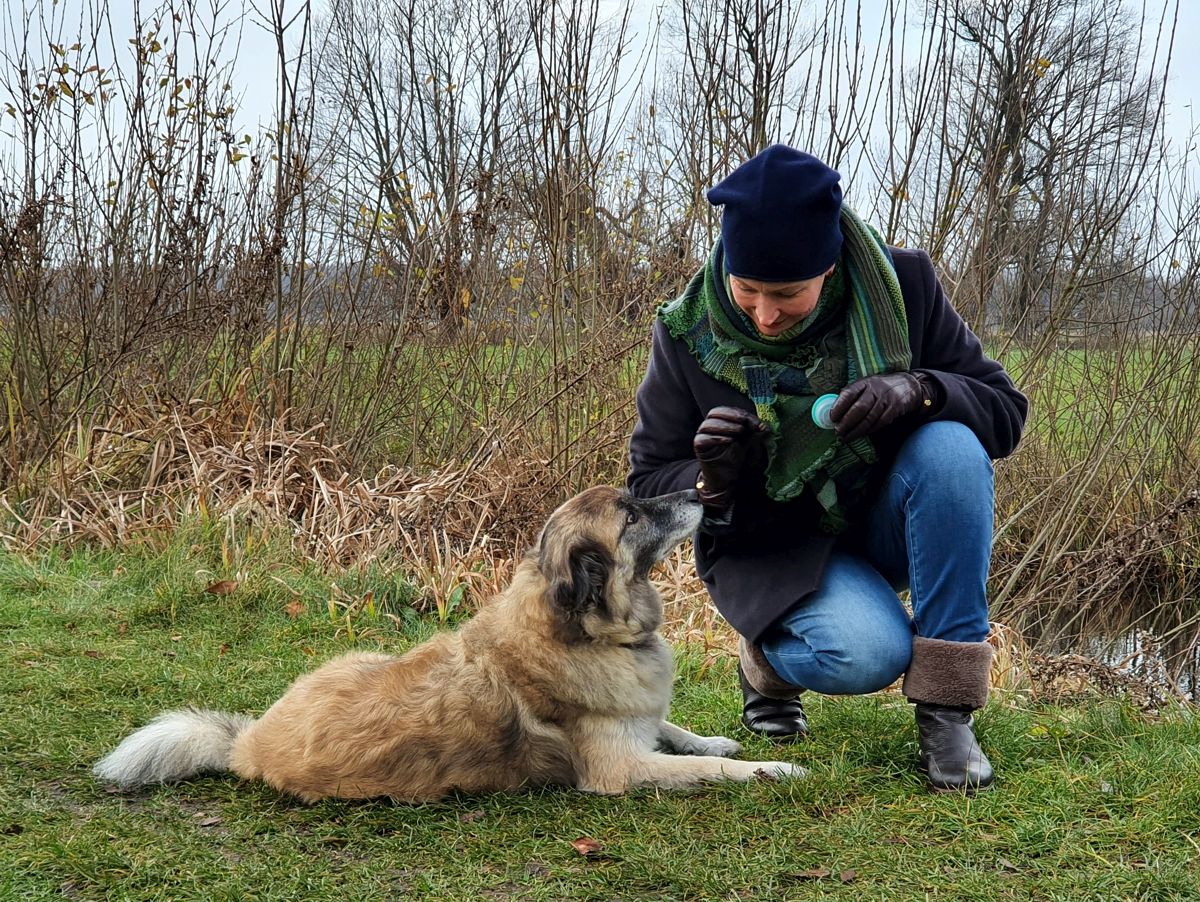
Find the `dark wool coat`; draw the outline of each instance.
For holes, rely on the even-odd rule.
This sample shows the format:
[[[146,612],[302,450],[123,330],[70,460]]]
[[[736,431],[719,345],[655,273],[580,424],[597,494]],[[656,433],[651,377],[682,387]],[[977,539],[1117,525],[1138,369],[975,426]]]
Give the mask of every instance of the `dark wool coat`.
[[[819,531],[821,508],[809,492],[786,504],[767,499],[760,480],[739,490],[729,526],[705,526],[696,536],[696,568],[720,612],[739,633],[756,642],[770,625],[820,585],[829,554],[837,542],[853,542],[853,526],[839,539]],[[878,494],[879,485],[904,438],[923,421],[953,419],[971,428],[991,458],[1007,457],[1017,446],[1025,420],[1028,403],[999,364],[985,355],[979,341],[948,301],[925,251],[892,248],[891,252],[906,307],[913,369],[929,375],[939,387],[940,403],[934,410],[907,417],[872,435],[880,458],[866,500]],[[631,438],[629,487],[635,495],[646,497],[694,487],[700,470],[691,448],[694,434],[709,410],[722,404],[753,411],[755,406],[740,391],[704,373],[682,340],[673,339],[662,321],[655,321],[651,361],[635,398],[639,417]]]

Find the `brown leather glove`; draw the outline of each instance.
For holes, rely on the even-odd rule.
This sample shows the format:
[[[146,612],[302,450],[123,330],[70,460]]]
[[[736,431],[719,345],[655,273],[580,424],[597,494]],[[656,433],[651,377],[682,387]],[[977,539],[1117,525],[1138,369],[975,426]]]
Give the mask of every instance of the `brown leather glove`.
[[[937,385],[922,373],[900,372],[870,376],[853,383],[841,391],[830,412],[830,419],[839,438],[846,440],[859,438],[879,430],[903,416],[922,410],[932,413],[937,399]]]
[[[701,475],[696,487],[700,500],[708,511],[719,515],[728,511],[732,504],[737,483],[744,474],[761,470],[766,458],[765,438],[770,429],[753,414],[738,408],[723,406],[711,409],[698,429],[693,440],[693,451],[700,464]]]

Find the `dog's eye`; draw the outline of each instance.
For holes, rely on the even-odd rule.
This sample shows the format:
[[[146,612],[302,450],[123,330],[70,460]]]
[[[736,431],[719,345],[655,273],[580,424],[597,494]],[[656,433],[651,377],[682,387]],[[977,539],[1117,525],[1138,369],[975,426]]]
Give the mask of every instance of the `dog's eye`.
[[[633,510],[629,510],[626,515],[625,522],[627,526],[635,524],[639,520],[639,516],[637,512]]]

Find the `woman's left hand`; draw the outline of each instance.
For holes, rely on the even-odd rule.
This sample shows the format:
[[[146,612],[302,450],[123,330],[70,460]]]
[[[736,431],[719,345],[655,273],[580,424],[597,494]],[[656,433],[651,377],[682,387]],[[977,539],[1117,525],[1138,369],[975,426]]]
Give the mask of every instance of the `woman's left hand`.
[[[841,391],[830,412],[830,418],[837,435],[844,440],[851,440],[865,436],[885,427],[899,418],[927,407],[932,412],[936,390],[929,379],[920,374],[903,372],[870,376],[853,383]]]

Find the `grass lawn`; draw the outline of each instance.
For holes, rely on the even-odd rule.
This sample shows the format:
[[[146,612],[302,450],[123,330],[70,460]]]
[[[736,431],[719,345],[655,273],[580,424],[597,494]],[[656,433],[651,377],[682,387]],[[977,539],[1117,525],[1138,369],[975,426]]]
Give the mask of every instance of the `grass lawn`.
[[[915,732],[909,707],[898,696],[810,700],[813,741],[780,751],[748,736],[737,723],[738,699],[731,667],[702,670],[699,656],[680,649],[674,718],[699,732],[728,734],[745,742],[747,755],[800,761],[812,772],[806,781],[716,786],[686,793],[637,792],[622,798],[593,797],[565,790],[479,798],[460,797],[429,806],[328,802],[309,807],[225,775],[123,796],[93,781],[88,767],[127,733],[162,709],[187,703],[260,713],[296,675],[353,646],[402,650],[437,626],[428,620],[358,622],[354,636],[328,613],[329,581],[313,571],[263,563],[229,595],[204,594],[205,584],[227,575],[204,543],[151,554],[78,553],[29,561],[0,556],[0,899],[506,899],[775,899],[833,897],[880,899],[1200,899],[1200,719],[1180,709],[1151,720],[1113,703],[1035,711],[1016,699],[992,704],[979,716],[981,734],[1001,777],[995,790],[976,799],[929,796],[914,769]],[[604,844],[599,854],[584,858],[571,844],[584,837]]]

